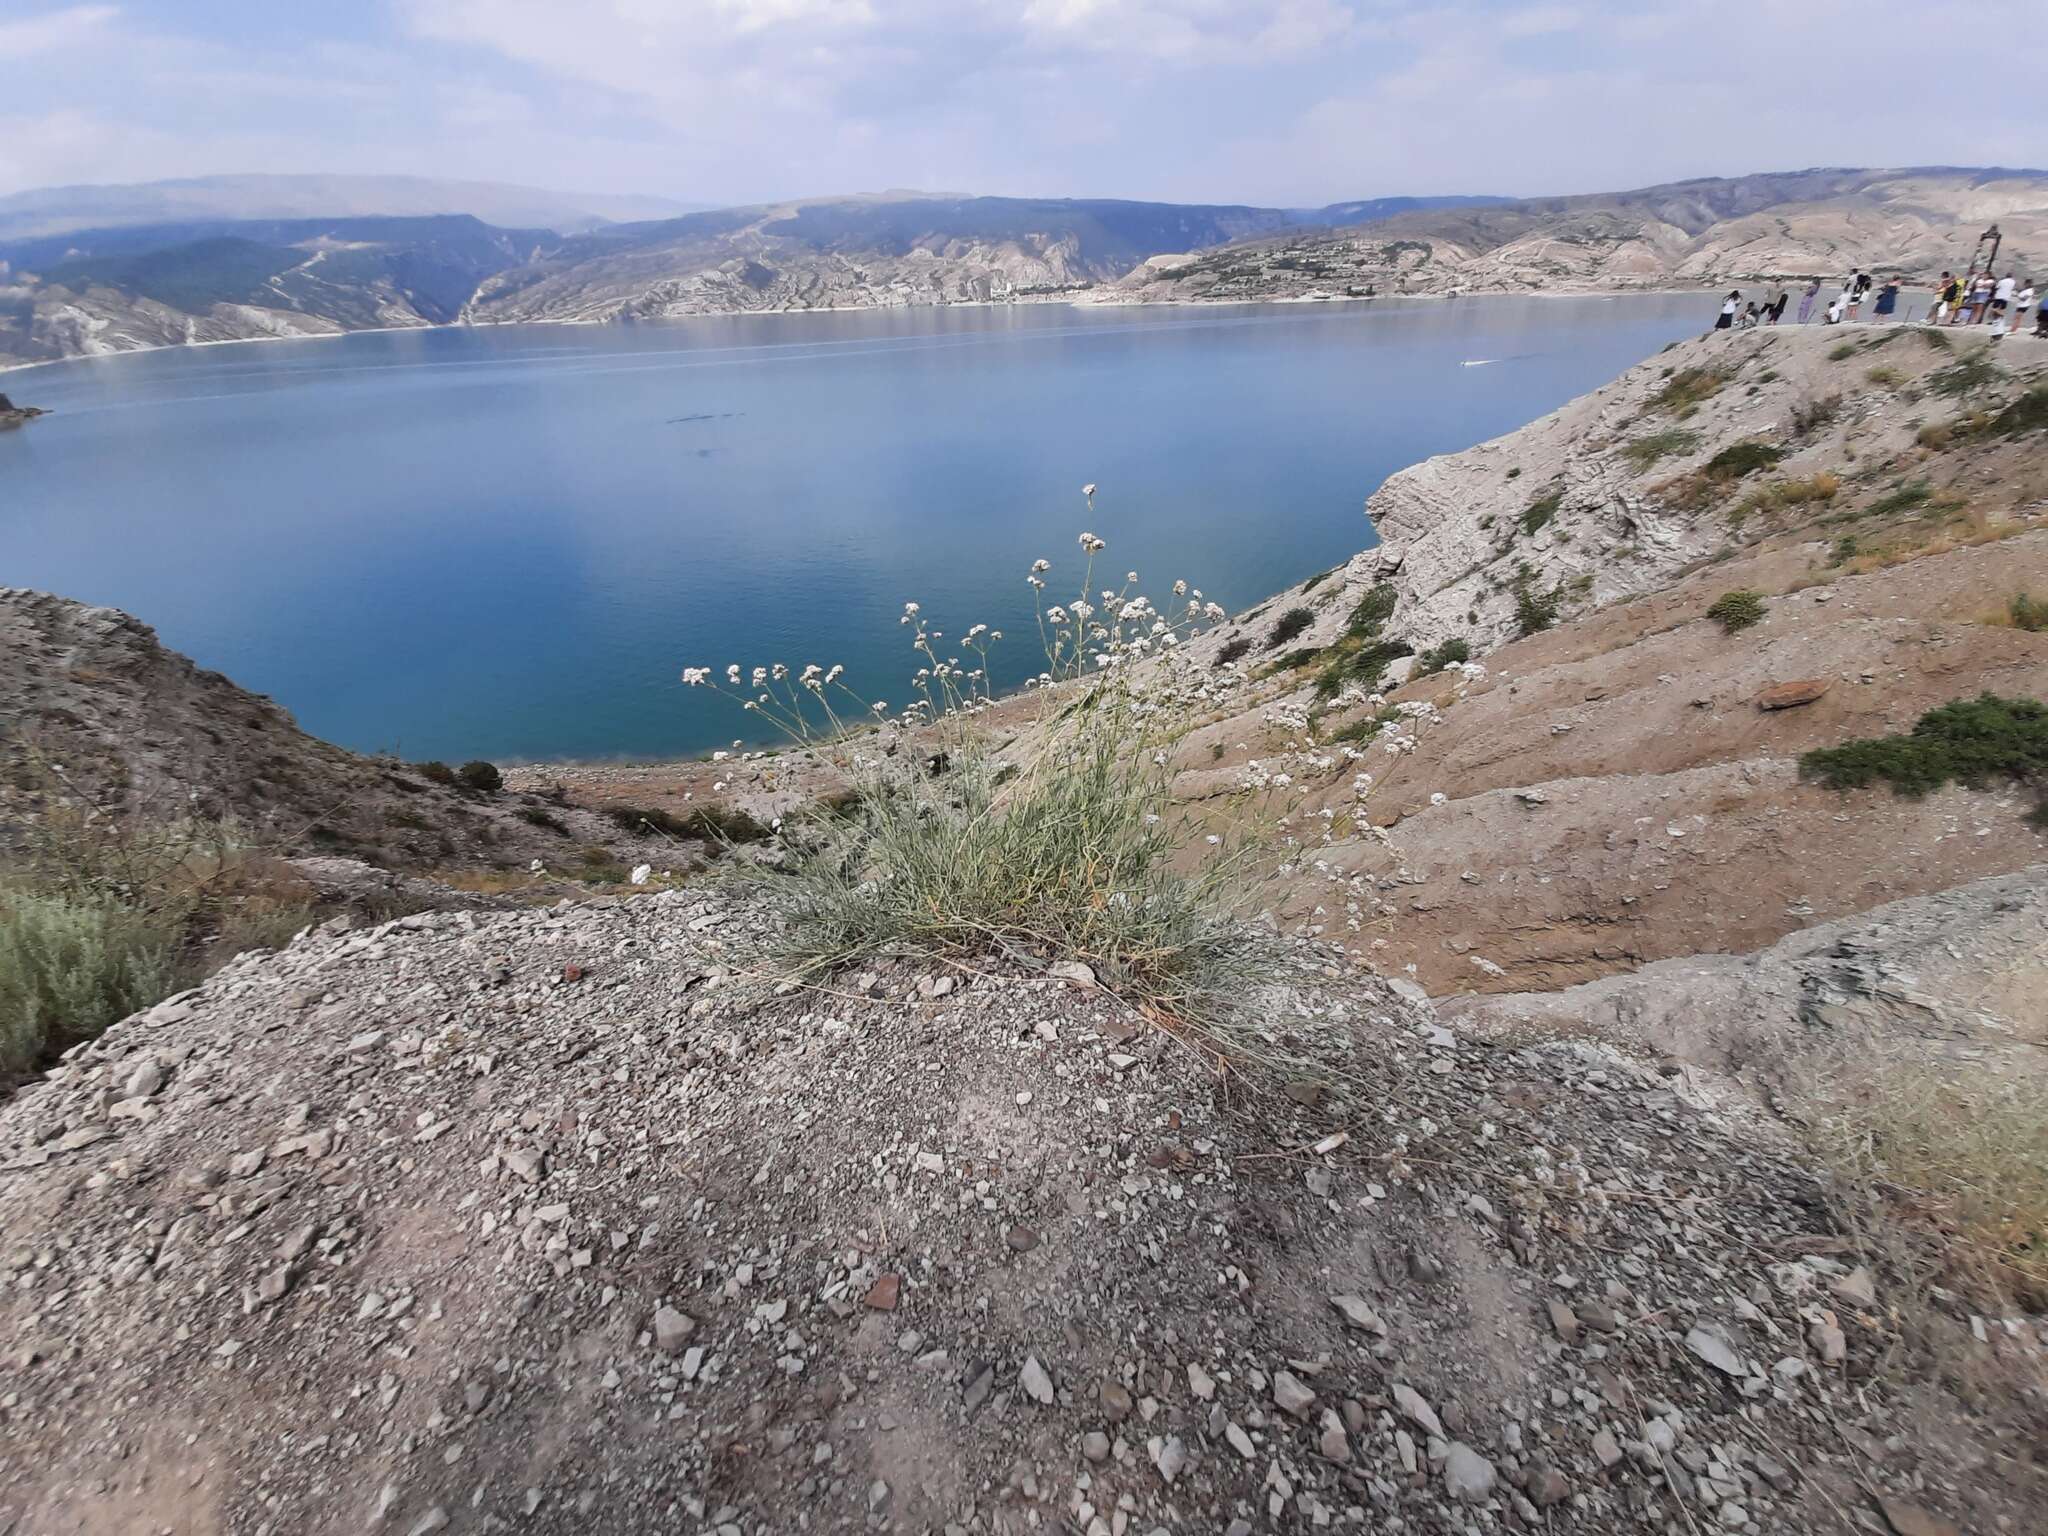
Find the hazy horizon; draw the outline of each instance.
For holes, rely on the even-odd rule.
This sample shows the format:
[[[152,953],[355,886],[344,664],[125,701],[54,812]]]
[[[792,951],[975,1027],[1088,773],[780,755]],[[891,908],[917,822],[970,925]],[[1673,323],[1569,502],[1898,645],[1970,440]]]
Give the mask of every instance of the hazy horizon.
[[[2025,165],[2048,139],[2048,108],[2020,84],[2003,98],[1984,71],[1985,38],[2024,42],[2034,11],[2011,0],[1919,14],[1914,28],[1870,27],[1866,11],[1830,2],[1736,33],[1702,0],[1650,6],[1474,3],[1447,8],[1389,0],[1032,0],[1011,8],[965,0],[597,0],[579,9],[526,0],[392,0],[310,16],[250,0],[220,0],[197,15],[173,0],[70,4],[26,0],[0,27],[0,193],[238,174],[408,175],[732,206],[900,187],[991,195],[1298,206],[1400,195],[1556,196],[1815,165]]]

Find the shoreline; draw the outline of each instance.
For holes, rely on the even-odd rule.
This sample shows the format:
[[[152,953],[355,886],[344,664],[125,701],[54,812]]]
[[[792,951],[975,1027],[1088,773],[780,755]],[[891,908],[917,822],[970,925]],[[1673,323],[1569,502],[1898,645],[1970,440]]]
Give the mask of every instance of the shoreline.
[[[793,309],[753,310],[708,310],[633,322],[640,326],[657,326],[711,319],[799,317],[809,315],[958,310],[986,310],[1065,306],[1081,309],[1177,309],[1270,308],[1321,305],[1371,305],[1394,301],[1448,302],[1454,300],[1686,297],[1713,293],[1714,287],[1599,287],[1370,295],[1301,295],[1246,299],[1151,299],[1075,296],[898,305],[824,305]],[[163,352],[272,343],[332,341],[352,336],[537,327],[606,327],[625,323],[615,317],[607,319],[580,318],[462,321],[352,328],[295,335],[272,334],[168,343],[25,362],[0,363],[0,375]]]

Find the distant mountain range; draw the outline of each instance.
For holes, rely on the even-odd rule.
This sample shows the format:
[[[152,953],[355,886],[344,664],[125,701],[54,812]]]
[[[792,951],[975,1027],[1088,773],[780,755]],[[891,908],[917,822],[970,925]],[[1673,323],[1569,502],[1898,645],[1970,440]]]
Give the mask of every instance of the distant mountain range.
[[[128,185],[63,186],[0,196],[0,242],[75,231],[142,225],[175,226],[206,221],[316,219],[369,216],[415,217],[460,213],[506,227],[543,227],[568,234],[606,223],[670,218],[705,207],[652,196],[563,193],[507,184],[400,176],[316,175],[228,175]]]
[[[2011,264],[2048,252],[2048,172],[1951,168],[1879,171],[1830,169],[1692,181],[1614,194],[1519,201],[1500,197],[1387,198],[1308,209],[883,193],[609,221],[649,200],[582,198],[509,187],[400,178],[235,177],[127,188],[71,188],[0,199],[0,364],[191,342],[453,323],[652,320],[693,314],[968,302],[1250,300],[1414,293],[1668,287],[1880,267],[1921,275],[1964,263],[1983,224],[2001,221]]]

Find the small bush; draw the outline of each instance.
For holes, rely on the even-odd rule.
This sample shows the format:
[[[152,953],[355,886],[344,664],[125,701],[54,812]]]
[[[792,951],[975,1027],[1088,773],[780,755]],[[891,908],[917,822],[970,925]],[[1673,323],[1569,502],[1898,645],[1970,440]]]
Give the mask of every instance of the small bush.
[[[1822,471],[1804,479],[1780,482],[1770,487],[1767,494],[1772,503],[1779,506],[1796,506],[1818,501],[1831,501],[1840,491],[1842,482],[1839,476],[1831,472]]]
[[[1719,624],[1727,634],[1734,634],[1761,621],[1765,614],[1765,605],[1761,594],[1748,589],[1738,589],[1724,593],[1708,608],[1706,616]]]
[[[1381,582],[1371,588],[1354,608],[1347,622],[1346,634],[1358,638],[1370,638],[1377,635],[1396,609],[1399,594],[1391,583]]]
[[[1836,540],[1830,552],[1829,565],[1840,565],[1856,557],[1861,551],[1859,541],[1855,535],[1845,535]]]
[[[1350,723],[1331,733],[1328,739],[1332,742],[1362,744],[1374,738],[1388,725],[1401,718],[1399,710],[1390,706]]]
[[[1954,424],[1927,424],[1920,428],[1916,435],[1918,445],[1933,451],[1939,451],[1946,448],[1954,438],[1955,430]]]
[[[569,829],[561,819],[543,808],[534,806],[522,806],[517,812],[518,817],[529,824],[560,835],[569,835]]]
[[[415,765],[415,770],[421,777],[433,783],[451,787],[458,783],[455,771],[445,763],[437,760],[431,760]]]
[[[1932,326],[1916,328],[1915,333],[1922,342],[1931,350],[1950,353],[1953,349],[1953,341],[1946,333]]]
[[[1827,355],[1829,361],[1841,361],[1856,356],[1858,349],[1855,343],[1849,342],[1843,342],[1830,349]]]
[[[2001,411],[1992,420],[1987,430],[1994,435],[2011,436],[2048,429],[2048,385],[2037,385],[2027,391]]]
[[[1785,449],[1757,441],[1747,440],[1728,445],[1711,457],[1697,472],[1712,480],[1730,481],[1742,478],[1758,470],[1772,467],[1787,456]]]
[[[48,1055],[96,1036],[112,1023],[161,999],[177,987],[179,935],[154,917],[107,898],[92,899],[0,889],[0,1072],[25,1072]]]
[[[1800,760],[1800,774],[1837,790],[1855,789],[1882,781],[1903,797],[1918,798],[1953,781],[1976,789],[1997,778],[2017,779],[2048,795],[2048,706],[2036,700],[2005,698],[1986,692],[1973,699],[1951,701],[1923,715],[1910,734],[1852,740],[1835,747],[1807,751]],[[2048,823],[2048,797],[2033,812],[2036,822]]]
[[[1523,638],[1550,628],[1558,617],[1560,601],[1555,593],[1539,593],[1530,580],[1525,577],[1517,582],[1515,588],[1518,634]]]
[[[1462,637],[1451,637],[1421,655],[1418,664],[1418,675],[1428,675],[1443,671],[1450,666],[1467,662],[1470,658],[1469,643]]]
[[[1519,478],[1523,471],[1519,465],[1511,468],[1506,472],[1505,478],[1509,480]]]
[[[1866,509],[1866,515],[1880,517],[1896,515],[1927,503],[1933,494],[1931,485],[1924,479],[1904,483],[1871,503]]]
[[[1955,398],[1983,393],[2004,377],[2003,371],[1991,360],[1982,348],[1927,376],[1927,388],[1946,397]]]
[[[1695,413],[1700,405],[1724,388],[1731,381],[1732,373],[1720,367],[1695,367],[1674,372],[1648,403],[1648,409],[1686,419]]]
[[[503,788],[502,774],[494,765],[484,760],[473,760],[465,763],[457,772],[456,779],[461,788],[480,794],[495,794]]]
[[[1215,665],[1219,667],[1227,666],[1241,659],[1248,654],[1251,648],[1251,640],[1241,637],[1228,641],[1218,649]]]
[[[1267,650],[1276,649],[1298,637],[1313,624],[1315,616],[1313,611],[1306,607],[1298,606],[1286,610],[1277,621],[1266,643]]]
[[[2029,593],[2023,591],[2013,594],[2008,607],[2008,617],[2013,626],[2024,631],[2036,633],[2048,631],[2048,602],[2035,601]]]
[[[1698,446],[1699,433],[1685,429],[1673,428],[1635,439],[1624,445],[1620,452],[1638,472],[1645,471],[1664,458],[1691,452]]]
[[[1523,535],[1534,535],[1553,519],[1561,504],[1564,494],[1563,488],[1559,487],[1548,491],[1531,502],[1518,519]]]
[[[1869,382],[1885,387],[1895,387],[1904,382],[1904,376],[1895,368],[1888,366],[1878,366],[1867,370],[1865,377]]]
[[[724,844],[758,843],[771,838],[772,830],[748,813],[737,808],[714,805],[693,806],[687,814],[679,816],[658,807],[642,807],[613,803],[601,806],[601,813],[624,831],[636,835],[651,833],[676,838]]]
[[[1317,647],[1301,647],[1284,653],[1271,664],[1274,671],[1290,671],[1312,664],[1323,655],[1322,649]]]
[[[1813,398],[1800,402],[1793,407],[1789,419],[1792,436],[1796,439],[1806,439],[1834,421],[1839,415],[1842,404],[1841,396],[1836,394]]]

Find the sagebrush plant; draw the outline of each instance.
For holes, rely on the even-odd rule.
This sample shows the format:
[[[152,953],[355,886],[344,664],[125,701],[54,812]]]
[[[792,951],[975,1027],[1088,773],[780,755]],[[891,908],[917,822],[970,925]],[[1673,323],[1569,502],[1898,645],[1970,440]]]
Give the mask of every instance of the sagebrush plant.
[[[1199,828],[1170,802],[1168,752],[1185,724],[1185,693],[1207,686],[1185,663],[1187,638],[1226,615],[1181,581],[1166,611],[1141,594],[1135,572],[1117,587],[1093,588],[1100,538],[1081,535],[1084,559],[1076,597],[1048,605],[1044,559],[1030,570],[1045,666],[1026,686],[1051,692],[1045,718],[1027,746],[1000,751],[983,719],[994,706],[987,658],[1002,634],[977,623],[950,645],[913,601],[901,617],[919,663],[906,709],[856,694],[839,666],[727,666],[722,685],[707,666],[684,669],[684,682],[722,692],[847,775],[854,795],[797,825],[777,823],[772,855],[743,866],[780,920],[770,956],[788,978],[811,981],[870,956],[1007,957],[1040,963],[1083,961],[1107,985],[1164,1018],[1213,1029],[1261,954],[1262,942],[1234,918],[1228,897],[1249,850]]]
[[[107,1025],[203,978],[213,966],[243,950],[282,944],[309,921],[312,912],[299,885],[281,873],[257,843],[232,824],[191,817],[111,814],[62,792],[62,774],[48,773],[42,813],[24,823],[20,848],[0,872],[0,1071],[23,1071],[70,1044],[97,1036]]]
[[[1727,634],[1734,634],[1761,621],[1765,615],[1765,604],[1761,594],[1747,589],[1738,589],[1721,594],[1707,610],[1706,616],[1719,624]]]

